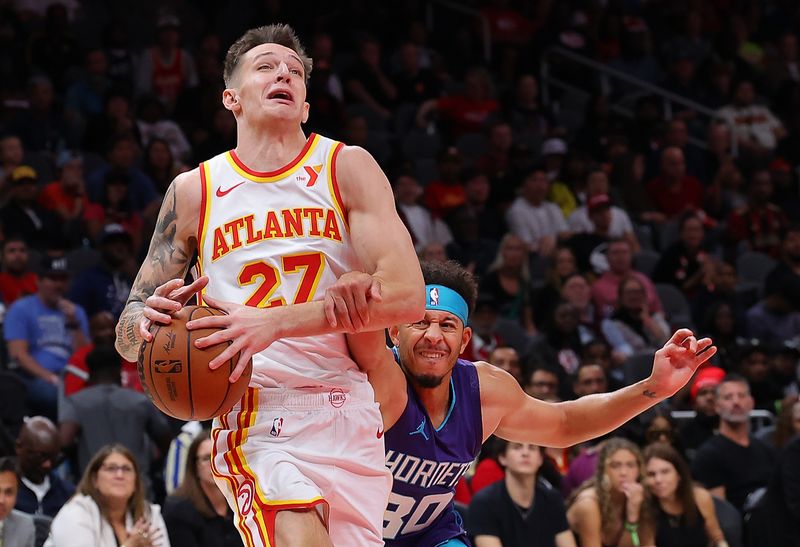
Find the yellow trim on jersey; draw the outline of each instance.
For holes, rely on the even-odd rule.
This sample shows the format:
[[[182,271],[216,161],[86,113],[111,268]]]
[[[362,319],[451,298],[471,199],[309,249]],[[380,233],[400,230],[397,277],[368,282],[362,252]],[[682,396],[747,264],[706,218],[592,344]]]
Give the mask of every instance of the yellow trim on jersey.
[[[225,153],[224,156],[231,168],[244,178],[251,181],[261,183],[273,182],[284,179],[294,173],[297,169],[302,168],[314,152],[320,141],[319,135],[314,134],[311,143],[308,147],[304,155],[296,161],[294,166],[288,170],[281,170],[277,175],[271,176],[260,176],[247,172],[238,165],[231,155],[230,151]]]

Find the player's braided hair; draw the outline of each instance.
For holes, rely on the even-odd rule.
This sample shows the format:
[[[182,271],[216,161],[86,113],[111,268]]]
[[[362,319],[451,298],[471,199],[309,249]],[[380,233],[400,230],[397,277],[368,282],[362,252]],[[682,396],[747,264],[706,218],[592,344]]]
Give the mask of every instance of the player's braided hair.
[[[243,55],[253,48],[263,44],[273,43],[281,45],[293,50],[300,58],[303,63],[305,82],[308,83],[312,67],[312,60],[307,54],[293,28],[286,24],[272,24],[251,29],[246,32],[230,46],[225,58],[223,76],[226,87],[231,87],[232,76],[236,70]]]
[[[442,262],[426,261],[421,262],[421,267],[425,284],[437,284],[450,288],[459,294],[466,302],[470,313],[474,312],[474,308],[477,297],[477,283],[475,277],[458,263],[451,260]]]

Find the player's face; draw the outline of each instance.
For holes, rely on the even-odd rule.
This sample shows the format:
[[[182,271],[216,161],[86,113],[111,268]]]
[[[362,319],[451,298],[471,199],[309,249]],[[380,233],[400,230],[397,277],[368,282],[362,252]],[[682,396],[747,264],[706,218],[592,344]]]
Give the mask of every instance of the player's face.
[[[231,88],[225,90],[223,97],[223,104],[237,115],[260,117],[265,116],[271,119],[282,119],[299,123],[307,121],[309,105],[306,101],[306,89],[303,63],[294,51],[284,46],[270,43],[257,46],[246,53],[242,58],[236,70]]]
[[[646,484],[655,497],[659,499],[668,499],[675,495],[680,481],[680,477],[673,464],[668,461],[659,458],[653,457],[646,464]]]
[[[105,460],[98,470],[95,480],[95,486],[101,495],[106,499],[123,500],[128,500],[133,494],[135,490],[136,478],[135,468],[130,460],[121,454],[117,453],[112,453]]]
[[[393,327],[390,332],[392,339],[399,349],[401,362],[412,378],[420,387],[429,388],[438,387],[450,373],[458,357],[469,341],[471,334],[471,329],[462,325],[461,320],[451,313],[442,311],[426,310],[424,318],[416,323]]]
[[[623,484],[636,481],[639,476],[639,472],[638,461],[635,455],[627,449],[619,449],[608,458],[605,464],[605,472],[611,483],[612,489],[620,491]]]
[[[505,467],[507,472],[518,475],[527,476],[535,475],[539,470],[543,461],[541,450],[538,446],[532,444],[516,443],[509,443],[504,453],[499,456],[499,463]]]

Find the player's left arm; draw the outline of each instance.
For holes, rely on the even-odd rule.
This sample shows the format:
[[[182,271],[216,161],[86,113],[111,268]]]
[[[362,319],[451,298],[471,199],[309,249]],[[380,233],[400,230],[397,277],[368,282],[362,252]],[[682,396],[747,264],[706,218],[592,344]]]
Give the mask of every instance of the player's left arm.
[[[550,403],[535,399],[525,394],[514,379],[508,374],[485,363],[479,364],[479,371],[485,438],[493,433],[507,440],[553,447],[567,447],[607,433],[617,428],[635,416],[674,394],[689,381],[698,367],[709,360],[717,352],[710,339],[697,340],[689,329],[679,329],[655,355],[651,374],[647,379],[610,393],[585,396],[573,401]]]

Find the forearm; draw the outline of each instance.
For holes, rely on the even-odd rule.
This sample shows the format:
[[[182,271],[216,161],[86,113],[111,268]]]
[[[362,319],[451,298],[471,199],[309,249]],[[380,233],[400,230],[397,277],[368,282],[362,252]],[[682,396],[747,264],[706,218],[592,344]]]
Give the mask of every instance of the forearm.
[[[140,334],[138,326],[139,322],[143,316],[143,311],[145,306],[143,302],[135,301],[127,304],[121,315],[116,327],[116,334],[115,347],[120,355],[126,360],[130,362],[136,362],[138,359],[138,352],[143,340]]]
[[[27,352],[19,352],[11,356],[23,370],[36,377],[48,381],[52,377],[54,373],[45,368],[40,364]]]
[[[603,435],[616,429],[632,418],[650,408],[667,397],[669,393],[658,393],[648,379],[610,393],[589,395],[573,401],[558,403],[563,412],[563,446],[570,446]]]
[[[381,301],[368,300],[369,319],[360,332],[375,331],[385,329],[393,325],[417,321],[424,313],[424,291],[414,283],[388,283],[382,283]],[[332,333],[342,333],[347,331],[341,323],[332,328],[325,315],[322,300],[307,303],[269,308],[269,320],[279,326],[279,337],[298,337]]]

